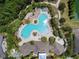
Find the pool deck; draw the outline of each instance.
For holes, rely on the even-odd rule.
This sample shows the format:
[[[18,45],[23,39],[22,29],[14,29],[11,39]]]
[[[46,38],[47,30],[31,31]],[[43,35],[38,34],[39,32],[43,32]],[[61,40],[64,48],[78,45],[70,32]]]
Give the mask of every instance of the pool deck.
[[[67,43],[66,43],[66,47],[64,47],[64,44],[65,44],[64,42],[64,40],[67,42],[66,39],[62,39],[60,37],[57,37],[52,34],[53,32],[52,28],[51,28],[49,23],[51,17],[49,16],[49,19],[46,20],[46,21],[43,22],[47,24],[49,29],[46,33],[43,33],[43,35],[41,35],[41,33],[38,32],[39,33],[39,35],[37,35],[37,37],[33,37],[32,35],[30,35],[30,38],[28,38],[28,40],[22,40],[19,44],[20,48],[19,48],[21,52],[23,53],[24,56],[29,54],[30,52],[33,51],[33,48],[35,48],[35,46],[39,45],[42,46],[43,44],[45,44],[45,46],[42,47],[43,49],[46,45],[45,43],[42,44],[42,41],[40,39],[42,36],[46,36],[48,39],[50,36],[53,36],[54,38],[56,38],[55,43],[54,43],[54,46],[50,46],[50,48],[49,48],[49,45],[48,45],[48,47],[45,48],[48,51],[51,48],[53,50],[55,49],[54,53],[58,55],[60,55],[66,51],[67,48]],[[58,8],[60,2],[60,0],[58,0],[58,2],[56,4],[50,3],[49,2],[41,2],[41,3],[47,3],[47,4],[50,4],[55,7]],[[58,18],[58,21],[61,17],[60,11],[57,9],[58,14],[53,17]],[[35,44],[35,46],[31,45],[28,42],[33,40],[34,42],[37,42],[37,44]],[[21,31],[22,28],[23,26],[23,24],[22,27],[21,26],[19,30]],[[28,13],[25,18],[28,18]],[[20,35],[17,36],[20,37]],[[39,14],[38,12],[37,14]],[[39,50],[37,52],[39,52]],[[41,48],[41,47],[38,47]],[[24,39],[22,38],[22,39]],[[49,44],[47,43],[47,44]],[[37,9],[36,10],[37,10]],[[30,13],[31,14],[31,13]],[[36,17],[35,17],[36,18]],[[46,34],[47,33],[47,34]],[[26,43],[27,42],[27,43]],[[25,44],[24,43],[25,43]],[[29,50],[28,50],[29,49]],[[48,49],[48,50],[47,49]],[[56,50],[57,49],[57,50]]]
[[[21,32],[24,27],[28,25],[27,24],[23,25],[20,26],[18,33],[18,37],[22,39],[22,40],[19,44],[20,47],[23,43],[28,42],[32,40],[36,41],[40,41],[40,38],[43,36],[49,37],[54,35],[52,33],[53,31],[51,27],[50,27],[49,23],[48,23],[51,18],[52,17],[48,14],[48,9],[47,8],[43,10],[45,10],[46,11],[47,9],[47,12],[42,12],[41,9],[37,8],[39,9],[35,9],[35,10],[37,14],[36,13],[35,16],[34,15],[32,19],[32,12],[28,13],[25,17],[24,19],[28,19],[30,16],[32,20],[34,17],[34,19],[40,16],[38,16],[39,14],[39,12],[37,13],[37,11],[40,11],[42,13],[44,13],[48,15],[48,18],[45,22],[44,20],[45,25],[46,23],[48,27],[48,31],[43,33],[39,33],[37,30],[37,36],[35,37],[32,35],[31,34],[28,38],[24,39],[21,35]],[[31,33],[32,33],[32,32],[31,31]],[[29,40],[26,40],[27,39]]]

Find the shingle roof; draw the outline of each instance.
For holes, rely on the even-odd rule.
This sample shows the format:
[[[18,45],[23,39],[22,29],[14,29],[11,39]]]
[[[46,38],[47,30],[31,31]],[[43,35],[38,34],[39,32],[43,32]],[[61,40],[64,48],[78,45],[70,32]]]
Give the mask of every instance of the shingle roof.
[[[57,55],[61,55],[64,51],[64,46],[59,44],[60,43],[55,42],[54,45],[54,53]]]
[[[41,42],[38,41],[36,42],[35,43],[35,47],[33,48],[37,47],[38,49],[37,48],[37,53],[40,52],[44,52],[48,53],[49,51],[49,43],[47,42],[43,42],[39,41]]]
[[[54,44],[54,46],[50,45],[49,46],[49,42],[35,41],[34,44],[34,45],[29,44],[31,43],[26,43],[20,47],[19,48],[21,52],[23,55],[24,56],[31,54],[29,53],[33,51],[34,51],[34,54],[39,54],[37,53],[42,52],[49,53],[50,49],[52,51],[54,51],[54,49],[56,49],[57,47],[58,51],[57,53],[56,51],[54,52],[58,55],[61,55],[59,54],[63,53],[64,48],[65,47],[57,43]]]
[[[27,43],[23,45],[20,47],[19,48],[22,53],[25,57],[27,55],[32,51],[34,51],[35,54],[38,54],[38,52],[47,52],[45,53],[49,52],[49,47],[48,49],[49,46],[47,42],[45,43],[40,41],[36,41],[35,43],[34,41],[34,45],[32,45],[29,43]]]
[[[31,54],[30,53],[33,49],[32,50],[33,46],[31,45],[29,44],[31,43],[27,43],[25,44],[20,47],[19,48],[21,52],[23,55],[24,56]]]

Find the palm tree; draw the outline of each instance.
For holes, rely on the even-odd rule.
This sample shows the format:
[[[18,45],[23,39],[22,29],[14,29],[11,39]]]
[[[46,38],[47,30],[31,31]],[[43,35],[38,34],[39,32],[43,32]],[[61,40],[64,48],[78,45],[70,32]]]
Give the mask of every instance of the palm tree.
[[[65,3],[60,3],[58,8],[60,11],[64,11],[65,6],[66,8]]]
[[[34,41],[32,41],[28,42],[32,45],[34,45]]]
[[[61,18],[59,21],[62,26],[66,20],[64,19],[66,18]]]
[[[47,37],[43,36],[42,38],[41,36],[41,41],[43,42],[47,42]]]
[[[49,36],[49,44],[52,45],[53,45],[54,41],[55,43],[55,38],[51,36],[50,38]]]

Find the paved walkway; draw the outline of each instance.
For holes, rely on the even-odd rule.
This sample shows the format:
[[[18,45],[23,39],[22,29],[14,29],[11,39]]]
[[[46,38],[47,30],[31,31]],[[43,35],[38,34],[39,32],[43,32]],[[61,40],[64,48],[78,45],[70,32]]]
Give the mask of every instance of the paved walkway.
[[[59,6],[60,0],[58,0],[56,4],[54,4],[50,2],[42,2],[45,3],[50,4],[56,7],[57,9]]]
[[[50,2],[45,2],[44,3],[48,4],[52,4],[51,5],[56,7],[58,11],[59,16],[59,20],[61,18],[61,14],[59,10],[58,9],[60,1],[61,0],[57,0],[59,1],[55,4],[54,4]],[[67,45],[66,46],[64,50],[64,53],[66,51],[67,47],[68,44],[66,39],[64,39],[63,40],[64,43],[64,40],[67,42],[63,44]],[[56,36],[53,37],[58,38]],[[61,38],[61,40],[62,40],[62,39]],[[42,3],[43,3],[43,2],[42,2]]]
[[[55,4],[54,4],[50,2],[40,2],[43,3],[50,4],[54,6],[58,9],[59,6],[60,0],[57,0],[59,1]],[[58,10],[59,18],[60,20],[61,16],[60,11]]]
[[[0,35],[0,57],[5,57],[2,47],[2,43],[4,39],[3,40],[3,36]]]

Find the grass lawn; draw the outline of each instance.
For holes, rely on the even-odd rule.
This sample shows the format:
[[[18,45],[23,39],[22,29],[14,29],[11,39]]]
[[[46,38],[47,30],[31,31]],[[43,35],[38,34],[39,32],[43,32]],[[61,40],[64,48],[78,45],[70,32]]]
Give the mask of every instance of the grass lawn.
[[[12,30],[12,32],[16,32],[18,29],[20,25],[21,21],[22,20],[17,19],[15,20],[11,23],[8,25]]]
[[[8,48],[7,53],[10,54],[10,50],[14,48],[18,50],[18,44],[20,40],[16,38],[18,37],[15,36],[15,33],[18,29],[19,25],[20,27],[20,22],[22,22],[18,19],[15,20],[11,23],[8,25],[7,32],[7,42]]]
[[[68,0],[61,0],[61,2],[65,3],[66,7],[62,16],[62,18],[63,16],[66,20],[65,24],[71,26],[73,28],[79,28],[79,21],[74,19],[71,19],[70,21],[68,14],[69,9],[68,8],[68,2],[67,4]]]

